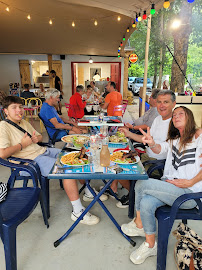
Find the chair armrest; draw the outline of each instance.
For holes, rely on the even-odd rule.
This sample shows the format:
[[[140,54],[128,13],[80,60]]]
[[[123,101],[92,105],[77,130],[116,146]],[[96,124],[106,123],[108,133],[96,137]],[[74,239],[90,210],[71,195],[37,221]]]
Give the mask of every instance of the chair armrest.
[[[189,200],[190,200],[194,199],[196,202],[199,209],[199,212],[202,219],[202,203],[200,199],[201,197],[202,199],[202,192],[197,192],[199,193],[192,193],[184,194],[178,197],[174,202],[171,208],[170,214],[169,229],[169,233],[171,230],[176,217],[178,210],[183,203]]]

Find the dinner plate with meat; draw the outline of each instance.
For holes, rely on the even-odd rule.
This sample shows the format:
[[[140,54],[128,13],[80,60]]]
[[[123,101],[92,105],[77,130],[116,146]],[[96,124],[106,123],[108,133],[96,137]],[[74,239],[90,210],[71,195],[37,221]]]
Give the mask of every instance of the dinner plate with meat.
[[[140,159],[136,152],[129,150],[131,151],[125,150],[120,150],[122,151],[117,151],[110,155],[110,160],[118,164],[134,164],[140,161]]]

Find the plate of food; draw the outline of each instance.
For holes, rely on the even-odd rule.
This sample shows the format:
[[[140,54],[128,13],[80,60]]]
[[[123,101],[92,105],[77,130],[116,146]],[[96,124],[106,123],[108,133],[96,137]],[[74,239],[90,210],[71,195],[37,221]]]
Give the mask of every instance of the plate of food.
[[[109,137],[109,141],[113,143],[126,143],[128,142],[126,136],[125,138],[125,134],[123,132],[117,131],[116,134]]]
[[[81,147],[83,148],[79,151],[77,151],[71,152],[66,154],[61,157],[60,161],[63,165],[72,166],[84,166],[89,164],[90,163],[87,154],[86,156],[86,151],[85,147]]]
[[[110,155],[110,161],[112,161],[118,164],[134,164],[140,161],[140,159],[136,152],[125,150],[120,150],[122,151],[117,151]]]
[[[86,143],[87,145],[90,139],[89,136],[81,135],[67,135],[63,137],[60,139],[64,142],[69,143],[73,143],[73,144],[76,148],[80,148],[84,146]]]

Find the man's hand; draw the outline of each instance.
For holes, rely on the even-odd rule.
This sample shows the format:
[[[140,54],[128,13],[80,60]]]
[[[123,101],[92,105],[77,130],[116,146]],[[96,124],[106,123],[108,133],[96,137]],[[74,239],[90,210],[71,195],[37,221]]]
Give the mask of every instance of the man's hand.
[[[133,129],[133,125],[129,123],[126,123],[125,126],[130,129]]]
[[[25,133],[21,141],[22,147],[23,148],[25,148],[33,143],[31,138],[26,134],[28,133]]]
[[[83,133],[81,129],[74,126],[72,129],[72,131],[76,134],[82,134]]]
[[[36,134],[36,132],[34,131],[31,139],[33,143],[38,143],[39,142],[38,137]]]
[[[142,134],[143,134],[142,141],[144,145],[149,144],[147,145],[151,146],[155,145],[155,140],[154,142],[153,138],[150,133],[150,129],[148,126],[147,131],[147,133],[142,130],[141,128],[139,129]]]
[[[170,183],[178,187],[183,188],[188,188],[192,186],[193,186],[193,184],[191,180],[183,179],[175,179],[171,180],[166,180],[166,182]]]
[[[122,127],[118,129],[119,131],[123,132],[126,137],[130,137],[131,133],[132,134],[127,128]]]

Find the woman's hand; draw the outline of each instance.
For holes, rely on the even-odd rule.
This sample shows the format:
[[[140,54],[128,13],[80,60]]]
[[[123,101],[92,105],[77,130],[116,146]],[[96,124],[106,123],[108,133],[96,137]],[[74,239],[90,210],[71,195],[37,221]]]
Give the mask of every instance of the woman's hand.
[[[119,128],[118,130],[122,132],[123,132],[126,137],[130,137],[131,132],[126,128],[122,127],[124,128]]]
[[[126,123],[125,126],[130,129],[133,129],[133,125],[129,123]]]
[[[192,182],[191,180],[183,179],[174,179],[172,180],[166,180],[166,182],[170,183],[180,188],[188,188],[192,186],[193,186]]]
[[[155,144],[155,140],[154,142],[153,138],[150,133],[150,129],[148,126],[147,131],[147,133],[145,132],[140,128],[139,129],[142,134],[143,134],[142,141],[144,145],[148,144],[150,146],[154,146]]]

